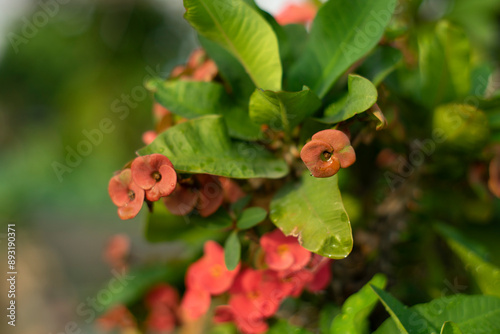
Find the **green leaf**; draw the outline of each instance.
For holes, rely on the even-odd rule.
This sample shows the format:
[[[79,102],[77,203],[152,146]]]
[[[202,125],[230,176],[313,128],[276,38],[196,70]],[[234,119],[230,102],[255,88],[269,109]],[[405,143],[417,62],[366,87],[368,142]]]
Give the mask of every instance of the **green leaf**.
[[[252,196],[250,195],[248,195],[244,197],[235,202],[236,203],[231,204],[231,211],[235,214],[236,218],[239,218],[244,208],[248,205],[252,198]]]
[[[452,295],[439,298],[425,304],[419,304],[412,307],[408,310],[419,314],[410,319],[413,325],[423,330],[423,333],[439,333],[438,328],[442,328],[444,323],[448,321],[455,323],[455,327],[460,329],[463,333],[486,334],[496,334],[500,333],[500,298],[492,296],[487,296],[475,295],[471,296],[463,295]],[[400,333],[394,324],[394,318],[390,318],[381,325],[374,334],[398,334]]]
[[[371,286],[373,290],[379,298],[395,323],[400,332],[406,334],[414,334],[423,333],[421,334],[437,333],[437,329],[432,325],[416,311],[405,306],[390,294],[374,286]]]
[[[325,111],[325,117],[321,121],[329,123],[337,123],[348,119],[367,110],[375,104],[378,97],[378,93],[376,87],[368,80],[360,76],[350,74],[348,81],[348,94],[343,97],[338,101],[329,106]]]
[[[266,333],[267,334],[285,334],[283,333],[290,334],[312,334],[311,332],[303,328],[298,327],[290,324],[288,320],[281,319],[276,322]]]
[[[322,307],[320,315],[319,324],[319,333],[324,334],[329,334],[332,323],[335,317],[341,312],[341,308],[339,306],[332,304],[327,304]]]
[[[401,52],[397,49],[387,46],[378,46],[363,62],[363,63],[356,71],[371,81],[377,86],[400,65],[403,63],[403,57]]]
[[[477,251],[477,246],[459,233],[459,232],[448,226],[440,224],[436,226],[440,234],[444,236],[449,246],[462,261],[464,262],[466,270],[472,275],[478,284],[481,290],[485,294],[500,297],[500,268],[489,262],[484,259],[484,251]]]
[[[241,246],[239,238],[236,229],[229,236],[226,240],[224,248],[225,262],[226,266],[228,270],[234,270],[237,266],[240,260],[241,252]]]
[[[262,137],[260,126],[252,122],[246,109],[238,107],[227,95],[223,86],[219,84],[211,82],[188,81],[180,80],[165,81],[161,79],[152,79],[147,86],[154,87],[154,95],[156,100],[162,105],[174,113],[181,116],[189,119],[212,114],[223,115],[231,136],[242,139],[255,140]]]
[[[353,244],[350,222],[343,205],[338,185],[338,175],[328,178],[315,178],[304,172],[301,181],[295,184],[290,183],[281,189],[272,200],[270,208],[270,217],[274,224],[278,227],[287,235],[298,236],[300,244],[305,248],[320,255],[335,259],[343,259],[351,252]]]
[[[212,60],[216,63],[219,73],[231,89],[231,93],[241,102],[248,106],[248,99],[255,89],[255,86],[245,69],[235,57],[228,51],[218,44],[198,34],[200,43]]]
[[[162,133],[149,145],[139,151],[140,156],[156,153],[163,154],[169,158],[178,172],[193,173],[193,174],[202,173],[241,179],[264,177],[262,178],[280,178],[288,174],[288,165],[282,160],[278,159],[273,156],[261,146],[242,142],[231,142],[228,135],[226,126],[221,116],[205,116],[182,123],[168,129]]]
[[[471,69],[470,60],[471,54],[469,41],[464,30],[445,21],[440,21],[436,26],[434,30],[421,33],[418,37],[420,73],[422,89],[420,99],[423,104],[430,107],[444,103],[454,101],[467,96],[470,90],[471,80]]]
[[[250,118],[256,123],[270,125],[272,129],[283,130],[289,133],[296,126],[303,121],[307,117],[313,114],[321,106],[321,102],[317,96],[309,89],[306,86],[305,89],[299,92],[281,92],[265,91],[258,89],[252,94],[250,101],[249,110]]]
[[[240,229],[248,229],[256,225],[261,222],[265,219],[267,215],[267,211],[262,208],[258,207],[254,207],[246,209],[242,212],[241,216],[237,222],[237,227]]]
[[[239,0],[184,0],[184,5],[186,9],[185,18],[200,34],[222,46],[237,58],[243,66],[257,87],[277,91],[281,89],[282,72],[277,39],[275,34],[270,25],[256,11],[243,1]]]
[[[396,2],[389,0],[361,0],[339,1],[330,0],[321,6],[313,23],[308,44],[305,52],[293,68],[292,67],[290,82],[297,85],[291,89],[296,90],[302,85],[310,87],[319,97],[323,98],[337,80],[348,68],[365,55],[375,46],[382,36],[385,28],[391,18]]]
[[[442,326],[440,334],[462,334],[462,332],[458,326],[458,325],[450,321],[446,321]]]
[[[378,299],[377,295],[373,291],[370,286],[371,285],[375,286],[381,289],[385,288],[387,280],[385,276],[381,274],[377,274],[359,291],[348,298],[343,304],[341,313],[335,317],[331,326],[329,333],[334,334],[338,333],[349,334],[362,334],[368,332],[368,317],[377,303]]]

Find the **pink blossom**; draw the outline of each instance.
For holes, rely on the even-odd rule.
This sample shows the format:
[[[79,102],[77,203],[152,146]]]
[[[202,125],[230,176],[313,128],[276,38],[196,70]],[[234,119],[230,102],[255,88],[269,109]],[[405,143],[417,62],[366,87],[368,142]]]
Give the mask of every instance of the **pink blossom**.
[[[223,177],[219,177],[219,180],[221,184],[224,194],[224,200],[230,203],[234,203],[245,196],[245,194],[238,184],[234,181],[228,178]]]
[[[170,160],[166,156],[159,154],[152,154],[149,155],[138,157],[132,162],[131,169],[134,182],[146,191],[146,198],[151,201],[156,201],[161,197],[170,195],[175,190],[177,179],[177,175]]]
[[[136,322],[133,316],[127,308],[123,305],[117,305],[105,313],[104,315],[97,319],[97,325],[102,331],[109,332],[115,329],[125,330],[137,328]]]
[[[118,234],[113,236],[108,240],[104,253],[104,258],[106,262],[110,264],[112,268],[121,269],[127,267],[127,259],[129,255],[130,249],[130,240],[127,235],[122,234]]]
[[[317,7],[310,3],[296,4],[292,3],[283,9],[275,18],[277,22],[281,25],[294,24],[306,24],[311,23],[316,15]]]
[[[204,290],[200,289],[196,289],[188,288],[183,297],[181,304],[181,312],[183,320],[187,322],[193,321],[198,319],[202,316],[208,312],[210,306],[211,300],[210,293]]]
[[[108,191],[112,201],[118,208],[118,214],[121,219],[130,219],[135,217],[139,212],[144,201],[144,190],[135,183],[132,179],[132,174],[131,169],[128,168],[123,170],[118,174],[111,178],[108,187]]]
[[[313,136],[311,141],[306,144],[302,149],[300,154],[303,161],[313,176],[322,178],[326,177],[330,177],[336,174],[340,168],[347,168],[355,162],[356,156],[353,148],[347,135],[341,131],[330,129],[318,132]]]
[[[225,264],[224,253],[224,249],[217,243],[213,241],[207,241],[204,246],[204,256],[189,267],[186,276],[186,285],[189,289],[202,290],[206,291],[212,295],[218,295],[228,290],[231,286],[235,278],[239,271],[239,265],[233,270],[228,270]]]
[[[142,140],[145,145],[149,145],[150,144],[156,139],[157,135],[158,134],[154,131],[151,130],[149,131],[144,132],[142,136]]]
[[[219,179],[215,176],[204,174],[198,174],[193,177],[193,184],[179,184],[171,195],[163,199],[165,204],[171,213],[178,215],[184,215],[190,213],[195,207],[202,217],[207,217],[216,212],[223,202],[224,198],[224,193]]]
[[[266,233],[261,237],[260,244],[265,253],[265,261],[270,269],[281,271],[287,270],[290,271],[296,271],[301,269],[310,261],[311,253],[299,244],[296,237],[290,236],[285,236],[279,229],[275,229],[274,231]]]
[[[179,295],[177,290],[168,284],[164,283],[159,283],[151,289],[148,293],[145,298],[145,303],[148,309],[152,309],[156,307],[166,306],[172,310],[176,310],[178,306],[179,302]]]

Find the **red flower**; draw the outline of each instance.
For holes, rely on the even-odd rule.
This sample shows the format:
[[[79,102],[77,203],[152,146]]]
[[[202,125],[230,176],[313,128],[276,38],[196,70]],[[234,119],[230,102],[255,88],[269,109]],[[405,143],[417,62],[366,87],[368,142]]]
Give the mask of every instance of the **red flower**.
[[[336,174],[340,168],[347,168],[355,162],[356,158],[354,150],[350,144],[350,140],[342,131],[329,129],[318,132],[313,136],[311,141],[304,146],[301,151],[301,158],[314,177],[330,177]]]
[[[181,304],[181,312],[183,320],[187,322],[193,321],[198,319],[202,316],[208,312],[210,306],[211,300],[210,293],[204,290],[198,289],[192,289],[188,288],[183,297]]]
[[[156,139],[157,135],[157,134],[155,131],[151,130],[144,132],[142,136],[142,140],[145,145],[149,145],[150,144]]]
[[[117,234],[109,239],[106,246],[104,253],[104,257],[105,261],[111,265],[111,267],[118,269],[123,269],[127,267],[127,259],[129,255],[130,249],[130,239],[125,235]]]
[[[317,7],[310,3],[296,4],[292,3],[283,9],[275,18],[277,22],[281,25],[294,24],[308,24],[313,20],[316,15]]]
[[[314,270],[314,276],[311,282],[307,286],[307,290],[313,292],[317,292],[323,290],[327,287],[329,282],[330,282],[332,277],[330,268],[331,260],[327,259],[319,263],[319,267]]]
[[[96,320],[97,324],[103,331],[108,332],[118,328],[119,329],[124,330],[137,328],[135,320],[133,316],[127,308],[123,305],[118,305],[113,308],[105,313],[105,314]]]
[[[239,265],[232,271],[228,270],[225,264],[223,247],[213,241],[207,241],[204,246],[204,256],[189,267],[186,274],[186,283],[187,291],[184,296],[181,305],[183,317],[188,320],[194,320],[200,317],[208,311],[210,304],[210,295],[218,295],[228,290],[231,286],[235,278],[239,271]]]
[[[112,201],[118,208],[118,214],[121,219],[130,219],[135,217],[139,212],[144,201],[144,190],[133,182],[131,169],[128,168],[123,170],[117,175],[111,178],[108,187],[108,191]]]
[[[219,177],[219,180],[223,189],[224,194],[224,198],[227,202],[232,203],[234,203],[245,196],[245,194],[236,182],[228,178],[223,177]]]
[[[186,286],[191,289],[202,290],[209,292],[212,295],[218,295],[228,290],[231,286],[235,278],[239,271],[239,265],[232,271],[228,270],[225,264],[224,253],[224,249],[217,243],[213,241],[207,241],[204,246],[204,256],[189,267],[186,276]]]
[[[135,183],[146,191],[146,198],[151,201],[156,201],[161,197],[170,195],[175,190],[177,179],[177,175],[173,167],[173,165],[168,158],[160,154],[152,154],[149,155],[138,157],[133,161],[131,167],[133,179]]]
[[[148,293],[145,298],[145,303],[148,308],[152,309],[156,307],[165,306],[172,310],[176,310],[178,306],[179,302],[179,295],[176,289],[169,285],[165,283],[160,283],[153,287]]]
[[[287,270],[290,271],[296,271],[301,269],[310,261],[311,253],[299,244],[296,237],[290,236],[286,236],[278,229],[263,235],[260,240],[260,244],[265,253],[265,261],[270,269],[281,271]]]
[[[174,192],[169,196],[164,199],[165,204],[171,213],[178,215],[184,215],[190,213],[196,206],[196,208],[202,217],[207,217],[217,211],[224,199],[224,192],[218,178],[214,176],[205,174],[198,174],[193,177],[195,184],[191,186],[187,185],[178,185]]]

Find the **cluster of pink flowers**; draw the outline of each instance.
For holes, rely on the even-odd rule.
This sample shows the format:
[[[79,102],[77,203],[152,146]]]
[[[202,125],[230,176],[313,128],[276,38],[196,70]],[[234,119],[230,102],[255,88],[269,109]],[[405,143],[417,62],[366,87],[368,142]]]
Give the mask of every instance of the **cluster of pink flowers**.
[[[118,208],[118,214],[121,219],[130,219],[136,216],[142,207],[145,198],[150,201],[156,201],[162,197],[168,196],[174,191],[177,181],[177,175],[172,164],[168,158],[160,154],[150,154],[152,155],[142,156],[135,158],[130,167],[121,171],[110,180],[108,187],[109,194],[113,202]]]
[[[297,297],[306,289],[312,292],[320,291],[326,287],[331,277],[329,266],[329,259],[314,255],[300,246],[296,238],[285,235],[277,229],[262,236],[260,243],[265,264],[261,268],[255,269],[239,265],[234,270],[230,271],[226,268],[224,260],[224,251],[221,246],[210,240],[205,245],[205,255],[189,267],[186,278],[186,292],[181,303],[181,313],[184,321],[194,321],[208,312],[211,302],[211,297],[229,292],[229,304],[217,306],[214,318],[215,323],[227,322],[232,321],[244,334],[264,333],[268,328],[266,320],[277,312],[282,301],[289,296]]]
[[[233,203],[246,195],[235,182],[229,179],[205,174],[197,174],[179,181],[172,162],[165,156],[160,154],[152,154],[135,158],[130,167],[121,171],[110,180],[108,188],[109,194],[113,202],[118,208],[118,216],[123,219],[131,219],[139,213],[145,199],[150,202],[154,202],[162,198],[164,203],[171,212],[176,215],[187,215],[196,208],[201,216],[206,217],[214,213],[224,202]]]

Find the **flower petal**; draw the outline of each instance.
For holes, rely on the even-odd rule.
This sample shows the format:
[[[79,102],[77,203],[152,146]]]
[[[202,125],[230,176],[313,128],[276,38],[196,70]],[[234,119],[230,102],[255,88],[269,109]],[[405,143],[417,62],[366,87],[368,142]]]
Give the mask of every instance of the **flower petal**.
[[[132,181],[131,170],[127,168],[120,172],[119,174],[112,177],[108,185],[108,191],[111,199],[114,204],[120,207],[124,205],[130,201],[129,196],[129,185]]]
[[[196,176],[200,184],[199,195],[199,199],[196,207],[202,217],[207,217],[216,212],[222,203],[224,199],[224,193],[221,185],[217,177],[210,175],[205,174],[201,174]]]
[[[195,192],[190,188],[184,187],[178,184],[173,192],[167,197],[163,198],[164,203],[170,212],[175,215],[185,215],[191,212],[194,208],[199,198],[199,193]]]
[[[323,161],[322,156],[324,152],[328,152],[333,153],[333,148],[327,143],[323,141],[317,140],[312,140],[303,147],[301,151],[301,158],[313,176],[322,178],[326,177],[330,177],[336,174],[340,168],[340,164],[337,157],[333,154],[327,161]]]

